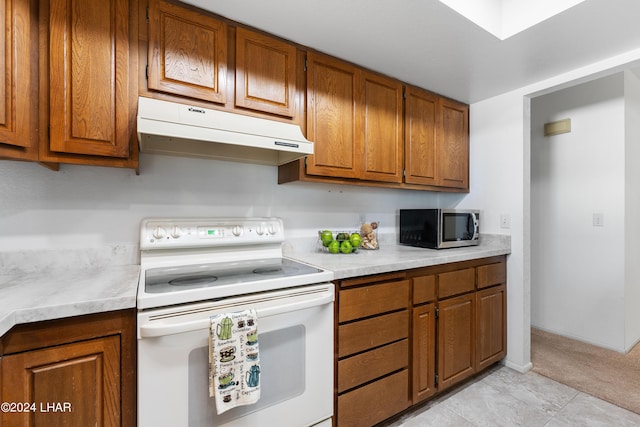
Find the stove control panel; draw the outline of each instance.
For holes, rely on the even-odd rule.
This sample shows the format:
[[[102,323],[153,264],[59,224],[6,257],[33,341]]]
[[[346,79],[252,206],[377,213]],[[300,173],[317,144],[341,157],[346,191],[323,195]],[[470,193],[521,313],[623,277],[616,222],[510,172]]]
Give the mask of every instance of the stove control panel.
[[[283,221],[279,218],[151,218],[147,218],[142,221],[140,233],[140,246],[142,250],[159,249],[211,247],[231,245],[246,245],[266,243],[281,243],[284,239]]]

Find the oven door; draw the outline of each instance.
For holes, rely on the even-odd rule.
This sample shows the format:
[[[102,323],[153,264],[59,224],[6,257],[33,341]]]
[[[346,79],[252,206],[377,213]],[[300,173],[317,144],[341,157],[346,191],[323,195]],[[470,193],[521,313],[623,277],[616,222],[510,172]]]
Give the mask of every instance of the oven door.
[[[145,427],[165,425],[184,426],[308,426],[322,423],[330,425],[333,403],[333,312],[334,288],[331,283],[316,285],[200,303],[142,311],[138,314],[138,426]],[[211,315],[250,309],[257,309],[260,340],[261,396],[256,404],[237,407],[217,416],[214,399],[208,396],[208,351],[209,319]]]

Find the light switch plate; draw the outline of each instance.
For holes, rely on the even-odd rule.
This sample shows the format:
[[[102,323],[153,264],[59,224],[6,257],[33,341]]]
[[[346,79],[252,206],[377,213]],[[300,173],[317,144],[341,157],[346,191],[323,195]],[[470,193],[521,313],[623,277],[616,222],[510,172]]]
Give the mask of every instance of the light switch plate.
[[[500,217],[500,227],[504,229],[509,229],[511,226],[511,219],[509,214],[501,214]]]
[[[604,225],[604,214],[602,213],[594,213],[593,216],[593,226],[596,227],[603,227]]]

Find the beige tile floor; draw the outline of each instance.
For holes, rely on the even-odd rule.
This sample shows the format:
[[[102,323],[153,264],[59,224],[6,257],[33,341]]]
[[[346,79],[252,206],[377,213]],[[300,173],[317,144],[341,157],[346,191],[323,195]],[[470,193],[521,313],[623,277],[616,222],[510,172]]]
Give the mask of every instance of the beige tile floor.
[[[591,396],[532,372],[522,374],[504,366],[496,366],[486,374],[433,400],[396,420],[383,424],[387,427],[426,427],[430,426],[445,427],[497,427],[501,426],[510,427],[518,426],[535,427],[607,427],[640,426],[640,415]]]

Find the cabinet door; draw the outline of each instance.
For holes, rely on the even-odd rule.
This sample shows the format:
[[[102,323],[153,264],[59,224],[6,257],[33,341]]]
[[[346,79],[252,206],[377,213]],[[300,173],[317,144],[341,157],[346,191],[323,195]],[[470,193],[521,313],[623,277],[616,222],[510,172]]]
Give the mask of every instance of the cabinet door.
[[[359,178],[367,180],[402,183],[404,145],[402,123],[402,85],[397,81],[364,72],[362,86],[364,97],[361,112],[364,116],[362,120],[364,131],[357,134],[363,138],[359,141],[363,158],[362,171]]]
[[[38,70],[37,49],[37,24],[35,8],[35,2],[30,0],[0,0],[0,30],[4,36],[0,43],[0,155],[12,158],[36,160],[37,156],[37,74]]]
[[[405,182],[414,184],[429,185],[437,185],[437,165],[436,161],[437,157],[436,147],[438,96],[423,90],[407,86],[406,92],[405,111],[405,164],[406,170]]]
[[[442,390],[475,373],[475,294],[471,293],[439,302],[438,335],[438,389]]]
[[[224,104],[228,49],[227,42],[227,24],[213,17],[163,0],[150,0],[149,5],[148,87],[153,90]]]
[[[307,158],[306,170],[307,174],[333,177],[352,178],[358,177],[361,153],[357,149],[356,140],[361,124],[357,117],[360,92],[358,86],[360,70],[353,66],[330,57],[310,52],[308,56],[307,87],[307,138],[314,143],[314,154]]]
[[[469,151],[468,106],[457,102],[445,99],[439,99],[439,105],[440,109],[439,114],[440,123],[438,125],[439,131],[437,139],[438,154],[437,165],[437,181],[439,186],[464,189],[469,189]]]
[[[296,80],[297,74],[296,59],[297,49],[291,44],[242,28],[236,28],[236,67],[235,102],[236,106],[287,117],[294,117],[297,93],[296,88]]]
[[[18,413],[0,413],[1,424],[8,425],[63,426],[117,426],[122,424],[120,400],[120,341],[118,335],[103,338],[9,355],[2,358],[2,400],[9,402],[33,403],[36,407],[34,411]]]
[[[435,303],[413,308],[413,382],[412,399],[415,404],[433,395],[436,389],[435,380],[436,367],[435,363],[436,339]]]
[[[477,335],[476,348],[477,360],[476,362],[478,370],[483,369],[506,356],[506,286],[504,284],[477,292],[476,296],[477,312],[476,325],[477,323]]]
[[[130,0],[107,0],[100,2],[87,2],[79,0],[51,0],[49,12],[49,49],[50,149],[56,152],[125,158],[129,156],[131,135],[130,117],[134,112],[130,105],[130,60],[129,56],[130,20]]]

